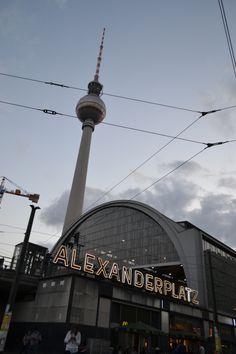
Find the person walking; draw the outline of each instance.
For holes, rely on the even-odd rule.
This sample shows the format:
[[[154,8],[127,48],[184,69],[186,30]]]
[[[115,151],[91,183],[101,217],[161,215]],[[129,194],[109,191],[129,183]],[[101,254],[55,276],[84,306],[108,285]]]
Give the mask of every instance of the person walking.
[[[33,354],[38,354],[39,346],[42,340],[42,338],[41,334],[38,330],[37,328],[34,328],[29,337],[29,340],[28,353]]]
[[[180,354],[185,354],[186,352],[186,348],[182,339],[177,347],[177,353]]]
[[[24,336],[22,340],[22,346],[20,350],[20,354],[28,354],[30,341],[31,331],[27,331]]]
[[[64,340],[65,345],[66,343],[65,352],[68,354],[75,354],[79,353],[79,346],[81,342],[81,334],[78,328],[77,327],[73,327],[72,329],[68,331]]]
[[[199,348],[199,354],[205,354],[205,349],[202,344],[203,343],[200,343]]]

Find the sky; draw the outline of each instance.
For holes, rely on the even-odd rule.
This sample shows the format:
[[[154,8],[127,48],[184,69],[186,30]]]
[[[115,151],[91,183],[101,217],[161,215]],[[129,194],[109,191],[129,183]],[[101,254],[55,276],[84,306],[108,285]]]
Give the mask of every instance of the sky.
[[[217,0],[200,1],[178,0],[131,0],[127,1],[101,0],[43,0],[39,1],[25,0],[0,0],[0,41],[1,45],[0,66],[0,100],[34,108],[47,109],[74,116],[75,107],[94,75],[102,32],[106,28],[100,75],[107,112],[104,123],[119,125],[175,136],[189,126],[180,136],[199,143],[169,138],[103,124],[98,125],[93,134],[87,180],[85,210],[104,202],[120,199],[132,199],[147,203],[174,220],[187,220],[236,250],[236,142],[211,147],[200,152],[206,146],[198,142],[212,143],[236,139],[236,108],[224,109],[236,104],[236,83]],[[51,248],[61,235],[65,212],[81,138],[81,124],[76,118],[57,115],[49,115],[37,110],[0,103],[0,143],[1,155],[0,176],[5,176],[28,192],[40,194],[39,209],[36,213],[30,241]],[[0,213],[0,255],[11,257],[15,245],[23,240],[30,213],[29,200],[4,193]],[[224,5],[233,46],[236,47],[235,0],[226,0]],[[80,89],[63,88],[32,81],[9,77],[1,74],[9,74],[41,81],[54,82]],[[109,94],[163,104],[159,105],[110,96]],[[200,117],[200,112],[222,109],[222,111]],[[9,190],[16,187],[7,181],[4,187]]]

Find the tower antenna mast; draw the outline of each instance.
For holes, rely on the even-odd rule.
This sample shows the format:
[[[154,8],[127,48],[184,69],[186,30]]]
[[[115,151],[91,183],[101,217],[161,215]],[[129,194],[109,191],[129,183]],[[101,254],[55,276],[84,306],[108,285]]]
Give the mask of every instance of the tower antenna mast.
[[[105,28],[103,28],[103,32],[100,46],[99,54],[97,59],[97,63],[96,70],[94,77],[94,81],[98,82],[99,80],[99,76],[100,66],[102,58],[103,45],[104,41],[105,33]]]

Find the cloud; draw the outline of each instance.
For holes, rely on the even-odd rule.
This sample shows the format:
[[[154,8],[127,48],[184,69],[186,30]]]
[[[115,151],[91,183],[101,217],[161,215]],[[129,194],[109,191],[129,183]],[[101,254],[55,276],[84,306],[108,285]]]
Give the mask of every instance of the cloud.
[[[210,94],[205,94],[204,99],[205,103],[209,110],[214,109],[219,109],[227,107],[234,106],[235,104],[236,90],[235,82],[222,82],[219,88],[215,88],[214,92]],[[236,131],[235,109],[228,109],[221,112],[208,116],[209,119],[207,120],[211,127],[213,129],[218,132],[227,136],[232,136]]]
[[[186,173],[182,176],[173,175],[161,183],[156,184],[153,188],[139,195],[134,199],[152,206],[162,213],[176,221],[186,220],[194,224],[199,228],[225,243],[231,247],[236,248],[235,232],[236,226],[236,198],[230,194],[224,193],[214,193],[207,191],[196,183],[186,178]],[[64,219],[69,192],[67,190],[47,208],[41,213],[41,218],[44,223],[50,226],[62,226]],[[128,189],[119,194],[107,195],[99,201],[96,201],[104,194],[103,190],[88,187],[86,191],[85,208],[93,208],[95,205],[100,204],[109,200],[130,199],[136,194],[143,190],[137,187]],[[222,178],[219,182],[220,185],[227,181],[231,186],[235,186],[235,180],[232,178]],[[193,163],[192,167],[197,168],[199,164]]]
[[[68,202],[69,196],[69,192],[70,191],[66,190],[56,199],[52,202],[50,206],[49,206],[41,212],[40,217],[41,221],[47,225],[50,226],[55,226],[60,227],[64,224],[63,223],[65,217],[66,209]]]
[[[236,227],[236,198],[235,198],[228,194],[214,194],[210,193],[200,200],[200,208],[193,210],[187,214],[189,221],[191,221],[197,226],[223,242],[236,249],[235,231]]]
[[[66,190],[57,198],[45,209],[41,213],[40,218],[43,223],[49,226],[55,226],[61,228],[63,224],[65,218],[66,210],[69,198],[69,190]],[[94,188],[87,187],[86,189],[84,205],[84,210],[90,209],[103,202],[110,200],[109,193],[104,197],[104,191]]]
[[[231,247],[236,248],[235,230],[236,228],[236,198],[230,194],[222,193],[217,194],[204,190],[195,183],[179,178],[176,181],[173,177],[165,183],[156,186],[155,189],[139,196],[138,199],[152,206],[167,216],[177,221],[186,220],[192,223],[199,228],[225,243]]]
[[[60,9],[64,9],[67,4],[67,1],[69,0],[54,0],[55,4],[59,6]]]
[[[84,211],[88,211],[87,210],[95,207],[95,206],[108,201],[111,200],[111,195],[100,189],[89,187],[87,187],[86,190],[84,204]]]
[[[136,199],[140,201],[150,205],[169,217],[177,219],[183,219],[185,215],[187,210],[191,209],[195,202],[197,202],[198,196],[201,191],[201,188],[195,184],[185,179],[177,178],[170,178],[165,182],[159,183],[155,185],[152,189],[148,190],[144,193],[140,194]],[[124,192],[119,196],[122,198],[132,198],[133,196],[141,191],[141,189],[137,188],[135,189],[129,189]]]
[[[226,178],[221,178],[218,182],[218,186],[220,187],[224,187],[232,189],[236,189],[236,179],[232,177],[224,177]]]
[[[196,175],[196,173],[198,173],[202,175],[204,173],[209,173],[209,171],[205,168],[203,168],[198,162],[192,161],[190,161],[182,166],[181,165],[180,173],[182,174],[184,173],[186,177],[192,175]],[[175,161],[168,163],[164,163],[160,166],[166,170],[174,170],[174,169],[179,167],[184,161],[182,160],[175,160]],[[176,170],[175,174],[178,173]]]

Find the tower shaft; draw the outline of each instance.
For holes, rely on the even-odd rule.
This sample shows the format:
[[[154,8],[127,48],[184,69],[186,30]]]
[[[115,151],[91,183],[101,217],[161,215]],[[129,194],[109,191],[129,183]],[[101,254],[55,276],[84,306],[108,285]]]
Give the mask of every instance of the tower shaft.
[[[64,234],[70,227],[81,215],[83,210],[84,195],[85,193],[87,172],[91,142],[92,135],[94,128],[94,123],[90,120],[86,120],[83,124],[83,131],[79,151],[72,184],[65,218],[64,223],[62,234]]]

